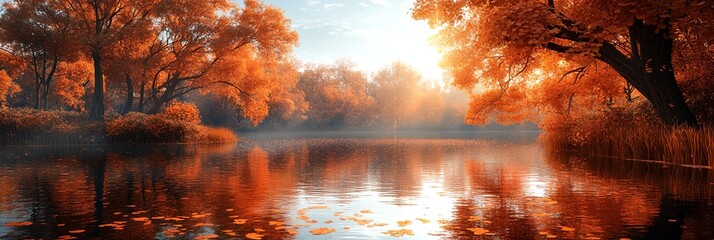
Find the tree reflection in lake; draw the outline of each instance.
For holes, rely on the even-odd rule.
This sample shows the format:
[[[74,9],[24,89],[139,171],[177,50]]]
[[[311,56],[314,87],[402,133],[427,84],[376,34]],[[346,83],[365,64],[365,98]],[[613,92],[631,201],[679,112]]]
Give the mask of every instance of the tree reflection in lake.
[[[263,235],[265,239],[354,237],[359,238],[390,238],[386,231],[406,229],[419,238],[441,238],[468,239],[479,233],[484,238],[508,239],[557,237],[562,238],[661,238],[708,239],[714,237],[714,230],[708,225],[714,218],[711,172],[609,160],[586,160],[546,151],[530,137],[519,140],[424,138],[330,138],[250,139],[234,145],[196,146],[192,145],[152,146],[138,150],[121,147],[45,148],[3,149],[0,164],[0,238],[55,238],[67,235],[84,238],[112,238],[135,239],[245,236],[252,233]],[[309,231],[320,227],[334,228],[336,232],[314,237]],[[26,221],[33,222],[28,226],[11,226]]]

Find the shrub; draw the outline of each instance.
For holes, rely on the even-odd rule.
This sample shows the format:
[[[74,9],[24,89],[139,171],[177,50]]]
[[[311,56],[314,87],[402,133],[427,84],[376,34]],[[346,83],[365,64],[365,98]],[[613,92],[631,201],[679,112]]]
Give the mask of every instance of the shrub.
[[[168,119],[174,120],[196,124],[200,124],[200,116],[198,108],[194,104],[181,102],[172,102],[169,106],[165,108],[164,112],[160,113],[160,115]]]
[[[101,123],[89,121],[86,115],[78,112],[54,111],[41,111],[33,109],[23,108],[16,109],[12,108],[0,109],[0,137],[2,137],[0,144],[51,144],[56,145],[98,143],[103,141],[103,131]]]
[[[130,113],[124,116],[118,117],[107,122],[107,137],[110,142],[119,143],[184,143],[207,142],[234,142],[238,140],[233,132],[227,129],[205,127],[198,124],[191,118],[191,114],[182,114],[174,111],[167,114],[148,115],[141,113]]]

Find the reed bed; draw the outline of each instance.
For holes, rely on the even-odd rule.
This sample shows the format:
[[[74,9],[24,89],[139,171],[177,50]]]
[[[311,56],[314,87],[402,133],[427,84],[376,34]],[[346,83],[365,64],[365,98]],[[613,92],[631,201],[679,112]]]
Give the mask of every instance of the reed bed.
[[[714,128],[710,127],[693,128],[685,127],[670,127],[654,124],[643,124],[635,126],[600,128],[593,127],[577,134],[584,136],[577,142],[572,141],[572,137],[559,133],[548,133],[543,139],[552,147],[566,151],[570,151],[580,154],[601,157],[606,157],[648,162],[679,165],[687,167],[713,169],[714,163]]]

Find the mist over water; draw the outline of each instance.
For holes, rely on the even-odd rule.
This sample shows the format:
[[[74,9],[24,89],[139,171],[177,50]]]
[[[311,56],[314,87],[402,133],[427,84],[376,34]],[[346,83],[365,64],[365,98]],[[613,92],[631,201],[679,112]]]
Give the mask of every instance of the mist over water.
[[[544,238],[549,235],[570,239],[591,237],[644,239],[661,238],[708,239],[714,237],[714,231],[709,224],[714,218],[712,175],[707,171],[695,171],[619,162],[589,161],[547,151],[537,140],[538,131],[491,132],[382,132],[282,133],[248,134],[239,143],[219,145],[157,145],[144,148],[114,146],[102,147],[35,147],[3,149],[0,161],[0,238],[55,238],[67,235],[81,238],[144,239],[212,237],[228,238],[253,233],[264,235],[264,239],[330,239],[339,238],[372,239],[391,238],[389,230],[410,230],[414,239],[472,239],[479,230],[482,238],[505,239]],[[335,231],[327,235],[313,235],[310,230],[332,227]],[[6,222],[33,222],[28,226],[7,226]]]

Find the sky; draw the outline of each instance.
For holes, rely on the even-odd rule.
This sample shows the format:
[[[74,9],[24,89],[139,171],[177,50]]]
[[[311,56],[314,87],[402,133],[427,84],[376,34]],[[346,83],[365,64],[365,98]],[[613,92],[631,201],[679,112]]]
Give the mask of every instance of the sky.
[[[300,45],[295,52],[296,57],[304,63],[332,63],[339,59],[348,59],[354,62],[358,68],[369,73],[373,73],[395,61],[399,60],[412,66],[420,72],[427,81],[440,82],[443,74],[438,65],[440,55],[436,49],[429,44],[429,38],[436,32],[429,28],[426,22],[413,20],[410,15],[410,10],[415,0],[266,0],[266,2],[284,9],[286,16],[292,20],[292,27],[300,34]]]

